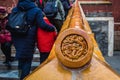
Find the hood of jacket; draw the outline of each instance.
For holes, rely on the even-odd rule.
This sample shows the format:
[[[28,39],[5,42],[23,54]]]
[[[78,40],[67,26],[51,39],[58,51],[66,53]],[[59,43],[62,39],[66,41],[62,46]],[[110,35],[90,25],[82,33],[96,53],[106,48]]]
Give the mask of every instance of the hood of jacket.
[[[17,3],[17,8],[24,11],[28,10],[32,8],[36,7],[36,6],[33,0],[19,0],[18,5]]]

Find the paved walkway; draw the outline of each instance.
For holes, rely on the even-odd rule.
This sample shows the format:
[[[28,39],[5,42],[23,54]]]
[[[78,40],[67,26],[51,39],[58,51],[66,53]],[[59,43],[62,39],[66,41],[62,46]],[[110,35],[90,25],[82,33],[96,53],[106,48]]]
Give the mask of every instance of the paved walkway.
[[[17,67],[17,61],[12,62],[12,66],[15,66],[13,68],[15,69],[9,70],[4,69],[6,67],[2,64],[3,61],[4,60],[0,61],[0,65],[2,65],[3,65],[4,68],[2,68],[2,66],[0,68],[1,68],[0,73],[0,80],[16,80],[18,79],[18,75],[17,77],[18,74]],[[108,55],[104,56],[109,65],[117,72],[118,72],[119,75],[120,73],[120,51],[114,51],[114,55],[111,57],[106,56]],[[39,65],[39,62],[33,62],[32,66],[36,66],[35,67]],[[33,56],[36,57],[40,55],[38,55]],[[11,78],[12,79],[10,79],[10,78]],[[14,78],[15,79],[13,79],[13,78]]]
[[[18,68],[17,70],[18,66],[18,61],[16,60],[12,62],[11,63],[11,68],[10,69],[4,64],[3,63],[3,62],[5,58],[4,54],[1,52],[1,49],[0,52],[0,80],[18,80]],[[35,55],[34,53],[34,59],[33,59],[31,71],[33,71],[38,65],[39,67],[40,62],[39,64],[39,54],[37,54],[37,50]],[[13,52],[12,56],[14,57],[15,56],[14,51],[13,49],[12,54]]]
[[[110,63],[110,65],[114,70],[120,74],[120,51],[114,51],[114,55],[112,57],[104,56],[106,60],[108,63],[109,65]]]

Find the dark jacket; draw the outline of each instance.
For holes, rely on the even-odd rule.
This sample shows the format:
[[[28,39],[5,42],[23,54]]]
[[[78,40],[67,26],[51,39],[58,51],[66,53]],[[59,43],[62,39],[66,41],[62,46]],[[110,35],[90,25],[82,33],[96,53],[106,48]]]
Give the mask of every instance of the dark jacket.
[[[27,36],[17,36],[13,34],[12,35],[14,45],[16,49],[16,58],[19,59],[23,58],[32,59],[33,57],[34,50],[35,46],[35,40],[36,42],[35,38],[36,39],[37,26],[40,26],[41,29],[48,31],[54,31],[54,30],[53,26],[51,26],[45,23],[43,19],[42,11],[38,8],[36,6],[32,0],[20,0],[17,5],[17,7],[16,7],[11,11],[14,12],[21,10],[26,11],[27,11],[27,22],[31,24],[33,26],[29,29],[28,34]]]
[[[71,8],[69,0],[59,0],[62,2],[64,9],[65,10],[69,10]]]
[[[42,9],[42,12],[45,4],[44,0],[42,0],[42,3],[40,3],[40,0],[36,0],[36,2],[39,8]]]
[[[71,7],[69,0],[59,0],[61,1],[64,8],[65,14],[65,19],[67,17],[68,13],[68,12]]]

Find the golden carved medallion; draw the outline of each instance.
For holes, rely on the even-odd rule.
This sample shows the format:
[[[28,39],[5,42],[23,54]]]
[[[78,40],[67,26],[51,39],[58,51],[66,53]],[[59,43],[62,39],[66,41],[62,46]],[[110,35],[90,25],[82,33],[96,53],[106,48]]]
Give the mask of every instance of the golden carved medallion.
[[[68,59],[72,61],[78,61],[76,60],[80,59],[87,54],[88,50],[88,46],[86,40],[84,39],[85,38],[79,35],[73,34],[66,36],[63,40],[61,44],[61,50],[63,55]]]
[[[70,28],[64,31],[60,34],[59,35],[56,41],[55,45],[55,49],[56,55],[58,59],[58,61],[64,65],[65,66],[71,68],[80,68],[84,66],[91,61],[92,56],[93,52],[93,46],[92,41],[89,35],[84,30],[80,29],[72,28]]]

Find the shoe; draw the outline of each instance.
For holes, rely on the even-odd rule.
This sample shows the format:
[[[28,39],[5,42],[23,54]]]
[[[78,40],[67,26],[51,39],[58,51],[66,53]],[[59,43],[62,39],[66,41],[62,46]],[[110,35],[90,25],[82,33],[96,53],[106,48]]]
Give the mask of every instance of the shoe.
[[[4,64],[6,65],[5,66],[9,69],[11,69],[11,64],[12,63],[8,62]]]
[[[10,62],[12,62],[16,59],[14,57],[11,57]]]
[[[8,61],[4,61],[3,64],[6,64],[7,62]]]

